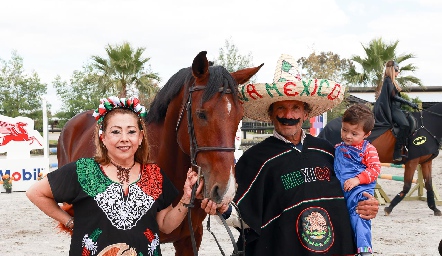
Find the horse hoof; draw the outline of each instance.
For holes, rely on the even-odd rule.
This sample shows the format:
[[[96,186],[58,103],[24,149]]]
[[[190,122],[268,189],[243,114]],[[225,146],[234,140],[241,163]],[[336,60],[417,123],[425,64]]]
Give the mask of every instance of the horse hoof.
[[[388,207],[386,207],[384,208],[384,212],[385,214],[383,215],[388,216],[389,216],[392,211],[393,210]]]
[[[442,216],[442,212],[439,210],[435,210],[434,212],[434,216]]]

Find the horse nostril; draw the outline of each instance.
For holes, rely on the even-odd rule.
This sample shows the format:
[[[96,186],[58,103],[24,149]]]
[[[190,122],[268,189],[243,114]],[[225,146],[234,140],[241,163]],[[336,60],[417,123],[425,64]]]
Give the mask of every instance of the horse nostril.
[[[211,193],[211,197],[212,201],[216,202],[217,204],[220,203],[221,203],[222,197],[219,193],[219,186],[217,185],[216,184],[213,188]]]

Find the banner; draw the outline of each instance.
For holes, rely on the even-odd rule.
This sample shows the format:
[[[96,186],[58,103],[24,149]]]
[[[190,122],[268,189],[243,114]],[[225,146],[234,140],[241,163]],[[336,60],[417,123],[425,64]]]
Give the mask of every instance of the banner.
[[[0,116],[0,153],[6,153],[6,157],[1,156],[0,161],[0,175],[9,174],[13,180],[12,187],[12,191],[26,191],[38,178],[40,173],[48,173],[49,159],[47,156],[37,157],[31,157],[30,151],[34,149],[43,149],[48,145],[38,131],[34,129],[34,121],[27,117],[17,117],[13,118],[1,115]],[[0,186],[0,191],[5,192],[3,186]]]

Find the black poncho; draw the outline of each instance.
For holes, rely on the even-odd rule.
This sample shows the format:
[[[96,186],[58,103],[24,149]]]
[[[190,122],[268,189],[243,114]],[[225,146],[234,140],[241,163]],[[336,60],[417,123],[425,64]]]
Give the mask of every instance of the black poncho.
[[[343,255],[356,253],[347,208],[340,185],[333,171],[334,149],[330,142],[308,135],[304,140],[302,152],[274,137],[270,137],[246,151],[236,164],[236,174],[238,185],[238,189],[235,199],[244,220],[253,230],[246,236],[246,255]]]

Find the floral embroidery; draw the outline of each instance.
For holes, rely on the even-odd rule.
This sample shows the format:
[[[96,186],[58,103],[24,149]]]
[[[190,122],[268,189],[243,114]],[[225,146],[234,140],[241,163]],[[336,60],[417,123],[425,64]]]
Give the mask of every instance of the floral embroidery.
[[[146,229],[146,232],[145,230],[144,234],[149,241],[149,242],[153,242],[152,241],[155,237],[153,233],[150,229]]]
[[[162,193],[162,189],[163,177],[158,166],[154,164],[148,164],[144,165],[141,172],[141,176],[137,183],[129,184],[129,193],[124,197],[121,184],[114,182],[104,175],[99,166],[92,158],[82,158],[77,161],[77,169],[78,179],[83,191],[95,199],[98,205],[106,215],[112,225],[119,229],[126,230],[130,229],[135,226],[138,221],[147,213],[154,203]]]
[[[102,193],[96,195],[95,199],[98,205],[106,215],[113,226],[119,229],[126,230],[130,229],[135,226],[138,221],[149,211],[155,201],[151,196],[146,194],[135,184],[129,184],[129,192],[126,198],[123,195],[122,185],[118,183],[113,183]]]
[[[88,194],[89,196],[94,197],[99,193],[105,191],[108,186],[113,183],[113,182],[104,175],[100,169],[98,164],[91,158],[82,158],[76,161],[77,169],[78,180],[84,192]]]
[[[150,256],[157,255],[156,250],[160,243],[159,242],[159,238],[158,234],[155,233],[155,235],[150,229],[146,229],[146,230],[144,233],[147,239],[148,239],[150,243],[148,246],[149,254]]]
[[[162,194],[162,189],[163,177],[160,171],[160,167],[158,165],[152,164],[148,164],[144,166],[143,173],[140,179],[137,183],[140,188],[147,194],[153,197],[154,201],[155,200]]]
[[[102,231],[103,230],[97,229],[93,231],[90,237],[89,238],[88,234],[85,234],[82,241],[82,245],[83,249],[82,252],[82,256],[84,256],[95,255],[97,251],[97,240],[100,235],[101,235]]]
[[[104,248],[98,255],[99,256],[115,256],[120,255],[135,256],[135,255],[139,256],[143,256],[143,254],[141,252],[137,254],[137,252],[135,248],[131,248],[130,246],[125,243],[115,243],[117,244],[112,244]]]

